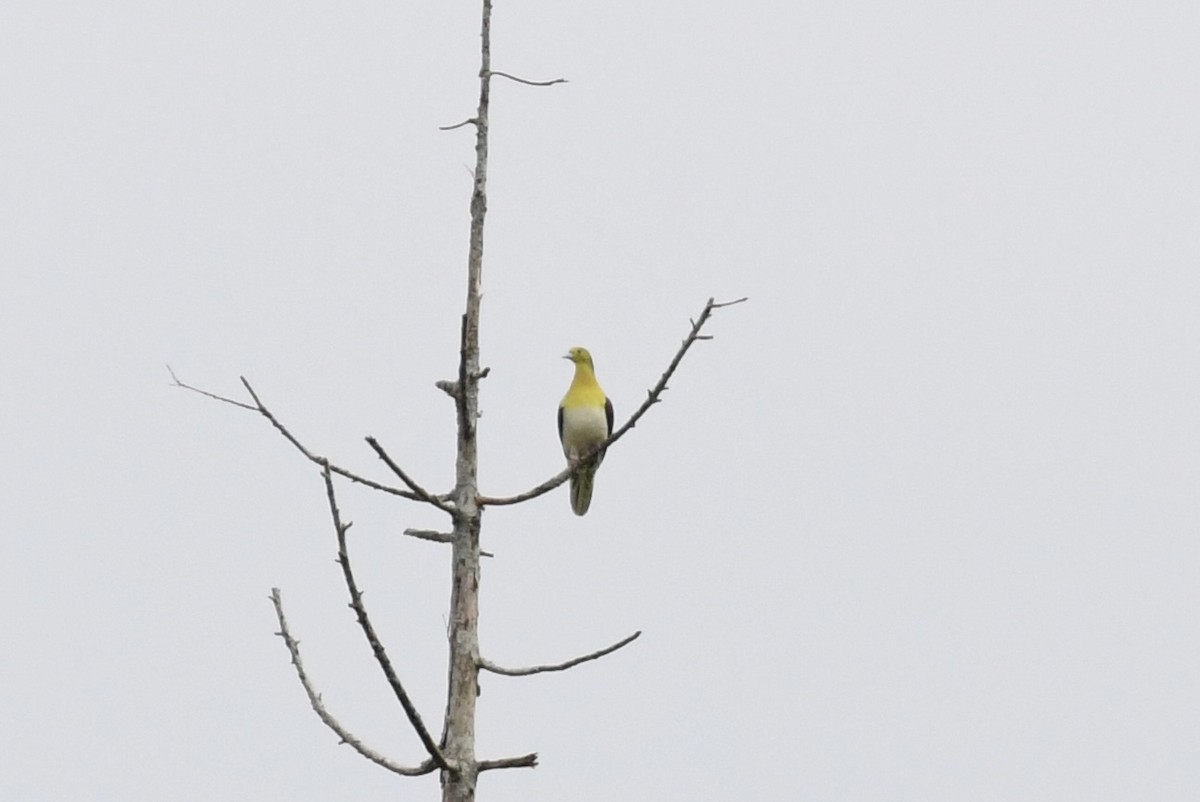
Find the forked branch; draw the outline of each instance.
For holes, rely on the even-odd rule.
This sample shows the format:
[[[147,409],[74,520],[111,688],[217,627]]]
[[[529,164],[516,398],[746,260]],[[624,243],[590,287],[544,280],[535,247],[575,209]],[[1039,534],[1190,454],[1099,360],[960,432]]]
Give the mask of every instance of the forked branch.
[[[307,674],[300,656],[298,641],[291,635],[282,606],[281,593],[278,588],[272,588],[271,598],[280,628],[277,634],[283,639],[291,657],[291,661],[295,669],[313,710],[324,724],[337,734],[342,743],[346,743],[367,759],[397,774],[408,776],[420,776],[434,771],[437,767],[432,758],[427,759],[418,767],[409,767],[397,763],[367,746],[358,738],[347,730],[325,707],[321,695],[316,690]]]
[[[254,403],[250,404],[220,395],[182,382],[168,364],[167,369],[175,386],[194,392],[214,400],[225,403],[260,414],[268,420],[276,430],[306,458],[323,469],[328,467],[331,472],[351,481],[384,492],[412,500],[423,501],[425,499],[412,490],[406,490],[374,481],[334,464],[324,457],[314,453],[301,443],[279,419],[265,405],[244,377],[239,377]]]
[[[453,513],[453,506],[444,500],[433,495],[418,484],[396,463],[392,459],[374,437],[369,436],[364,439],[380,458],[404,483],[418,498],[448,513]]]
[[[563,671],[588,661],[594,660],[614,652],[634,641],[642,634],[640,630],[612,645],[558,664],[516,668],[507,668],[499,666],[483,658],[479,659],[479,668],[497,674],[507,676],[527,676],[540,673]]]
[[[712,339],[710,335],[700,335],[701,330],[715,310],[745,302],[747,298],[743,297],[732,301],[719,303],[710,297],[698,318],[692,321],[692,327],[666,369],[652,389],[648,391],[647,397],[623,425],[613,432],[606,441],[593,449],[579,460],[583,466],[597,454],[606,449],[626,434],[652,406],[660,401],[662,395],[668,388],[668,382],[695,341]],[[507,497],[489,497],[480,495],[478,504],[495,506],[516,504],[542,495],[564,483],[576,469],[569,466],[548,480],[525,492]]]
[[[346,541],[346,533],[351,524],[342,521],[337,503],[330,469],[326,466],[322,472],[326,488],[328,503],[336,532],[338,544],[338,562],[342,569],[345,582],[351,599],[350,604],[378,663],[410,722],[435,765],[441,769],[452,770],[425,725],[422,718],[401,683],[371,623],[362,601],[362,594],[357,585],[351,568]]]

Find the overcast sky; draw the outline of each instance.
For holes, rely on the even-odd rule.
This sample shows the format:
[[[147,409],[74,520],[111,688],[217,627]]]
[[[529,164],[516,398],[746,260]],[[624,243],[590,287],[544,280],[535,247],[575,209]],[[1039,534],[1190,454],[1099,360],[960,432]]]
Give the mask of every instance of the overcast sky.
[[[480,757],[541,753],[541,767],[485,774],[479,800],[1192,800],[1200,794],[1200,7],[1195,2],[562,2],[497,0],[493,68],[568,84],[539,89],[496,81],[484,287],[481,491],[495,496],[529,488],[562,468],[554,410],[570,379],[569,346],[588,346],[620,420],[643,400],[708,297],[752,299],[716,315],[659,404],[605,459],[587,517],[571,515],[565,490],[485,515],[481,634],[485,657],[510,665],[561,661],[643,629],[635,645],[562,675],[482,678]],[[373,434],[427,487],[448,490],[453,478],[453,406],[432,384],[453,375],[465,283],[472,130],[438,131],[473,114],[477,91],[478,3],[8,2],[0,8],[0,427],[4,543],[0,601],[0,798],[11,800],[436,799],[436,778],[398,779],[339,745],[306,705],[266,598],[279,585],[311,674],[334,715],[381,752],[414,764],[422,753],[347,610],[319,474],[258,416],[169,386],[168,363],[187,381],[240,398],[242,374],[309,448],[381,480],[388,476],[361,439]],[[441,721],[449,550],[400,536],[402,528],[445,526],[429,508],[344,487],[341,501],[368,606],[426,720]]]

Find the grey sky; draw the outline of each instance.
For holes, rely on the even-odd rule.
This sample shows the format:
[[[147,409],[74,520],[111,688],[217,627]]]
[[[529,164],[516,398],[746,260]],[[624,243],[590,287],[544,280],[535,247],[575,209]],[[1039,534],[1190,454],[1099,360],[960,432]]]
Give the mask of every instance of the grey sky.
[[[553,414],[570,376],[566,348],[587,345],[621,420],[642,400],[708,297],[752,299],[718,314],[657,408],[606,457],[588,516],[572,516],[564,491],[486,515],[481,637],[486,656],[507,665],[558,661],[644,629],[636,645],[561,676],[483,679],[479,745],[483,757],[540,752],[540,768],[484,775],[480,800],[1186,800],[1200,796],[1200,315],[1200,8],[1193,3],[683,3],[571,3],[497,2],[493,66],[533,79],[569,78],[549,90],[496,83],[483,325],[482,490],[522,491],[562,468]],[[12,3],[0,8],[0,432],[5,555],[0,591],[0,798],[16,800],[434,799],[436,779],[398,780],[339,746],[308,709],[276,631],[267,592],[278,584],[310,669],[336,716],[383,752],[416,763],[421,753],[346,610],[318,474],[256,416],[168,387],[167,362],[189,381],[233,395],[243,374],[311,448],[383,477],[361,437],[375,434],[428,487],[447,488],[452,476],[453,408],[432,382],[452,375],[464,288],[471,131],[438,132],[474,112],[477,4]],[[428,510],[346,488],[341,499],[368,604],[427,720],[441,715],[448,553],[398,532],[442,522]]]

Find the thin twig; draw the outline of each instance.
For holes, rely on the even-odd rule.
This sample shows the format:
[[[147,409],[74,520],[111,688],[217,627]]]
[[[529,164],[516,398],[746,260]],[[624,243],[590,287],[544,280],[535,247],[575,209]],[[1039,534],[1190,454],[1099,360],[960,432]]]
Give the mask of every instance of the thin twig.
[[[564,671],[585,662],[597,659],[616,651],[634,641],[642,634],[640,630],[616,643],[604,648],[558,664],[516,668],[505,668],[480,657],[478,664],[481,669],[497,674],[507,676],[526,676],[541,673]]]
[[[374,437],[367,436],[366,441],[381,459],[404,483],[418,498],[448,513],[453,513],[454,509],[452,505],[430,493],[418,484],[396,463],[392,459]]]
[[[749,299],[744,297],[732,301],[718,303],[710,297],[698,318],[692,322],[692,328],[655,386],[649,391],[646,399],[622,426],[616,430],[603,442],[581,457],[577,466],[569,466],[554,476],[531,489],[516,495],[505,497],[478,496],[478,504],[495,506],[516,504],[542,495],[564,483],[573,473],[626,434],[651,407],[658,402],[667,388],[667,384],[691,346],[698,340],[712,339],[709,335],[700,336],[700,331],[716,309],[742,303]]]
[[[501,71],[491,70],[489,75],[504,77],[516,82],[532,86],[544,87],[562,83],[568,83],[567,79],[562,78],[558,78],[547,81],[533,81],[517,77]]]
[[[352,482],[393,495],[413,500],[423,500],[413,492],[374,481],[334,464],[324,457],[312,452],[300,442],[264,404],[245,378],[239,377],[255,404],[249,404],[216,394],[182,382],[168,365],[167,367],[175,386],[194,392],[212,399],[261,414],[271,423],[273,427],[307,459],[323,468],[327,466],[334,473]]]
[[[496,769],[517,768],[535,768],[538,764],[538,757],[537,753],[531,753],[523,756],[490,760],[483,760],[478,762],[477,767],[479,772]]]
[[[330,471],[327,466],[323,472],[328,502],[338,540],[338,559],[351,599],[350,606],[353,610],[376,659],[410,722],[434,763],[443,770],[453,770],[448,763],[430,734],[423,721],[400,681],[383,646],[379,640],[362,602],[362,595],[353,576],[347,549],[346,533],[351,523],[342,523]]]
[[[192,391],[215,400],[253,411],[261,411],[259,408],[227,397],[222,396],[182,382],[177,376],[169,364],[166,366],[175,386]]]
[[[295,669],[313,710],[324,724],[337,734],[342,743],[346,743],[367,759],[397,774],[408,776],[418,776],[430,773],[437,768],[432,758],[426,759],[419,767],[409,767],[399,764],[376,752],[351,733],[332,716],[325,707],[321,696],[314,687],[304,668],[300,655],[298,642],[291,635],[282,606],[281,593],[278,588],[272,588],[271,598],[281,630],[277,634],[283,639],[291,657],[291,661]]]
[[[439,130],[444,131],[448,131],[469,125],[478,125],[478,120],[474,118],[469,118],[456,124],[445,126],[439,126]]]

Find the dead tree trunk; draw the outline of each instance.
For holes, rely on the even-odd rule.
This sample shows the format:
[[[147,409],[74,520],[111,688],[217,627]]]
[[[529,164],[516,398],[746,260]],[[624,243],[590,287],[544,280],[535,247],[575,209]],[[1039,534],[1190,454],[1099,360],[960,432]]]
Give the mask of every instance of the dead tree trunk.
[[[452,552],[452,586],[449,620],[449,678],[442,751],[457,771],[442,771],[443,802],[474,802],[478,770],[475,752],[475,721],[479,666],[478,609],[481,516],[483,510],[478,506],[477,459],[478,384],[481,377],[479,354],[479,325],[484,226],[487,208],[488,120],[490,85],[490,36],[491,0],[482,0],[480,90],[477,112],[473,122],[476,131],[474,180],[471,199],[466,308],[462,321],[456,401],[458,431],[457,440],[455,499]]]

